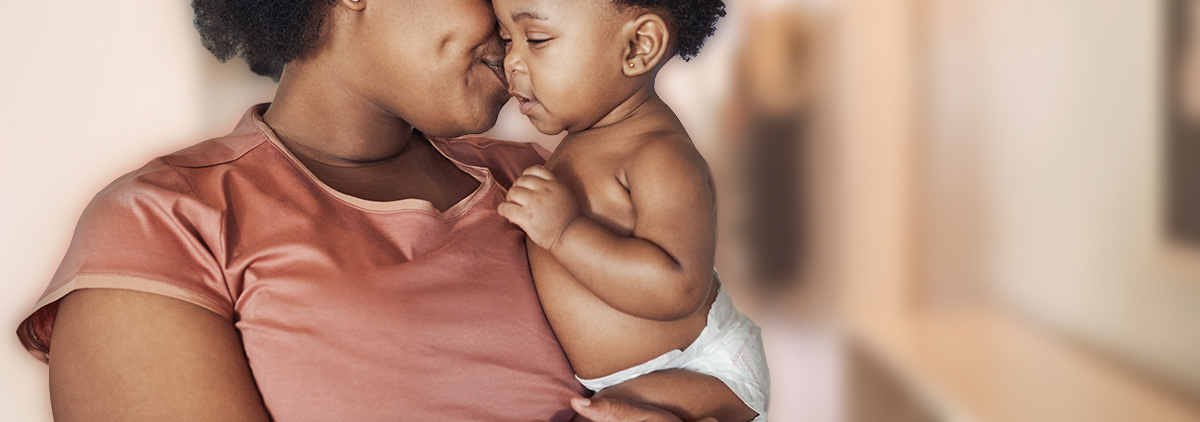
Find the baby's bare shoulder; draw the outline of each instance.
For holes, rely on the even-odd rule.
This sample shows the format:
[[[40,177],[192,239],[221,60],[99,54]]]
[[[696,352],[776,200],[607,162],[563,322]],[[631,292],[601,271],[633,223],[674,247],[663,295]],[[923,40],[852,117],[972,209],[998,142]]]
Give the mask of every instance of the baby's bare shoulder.
[[[707,187],[710,182],[710,171],[706,161],[696,148],[686,133],[677,131],[660,131],[641,134],[639,145],[629,158],[626,173],[630,181],[630,189],[652,183],[660,188],[675,189],[684,189],[688,186]]]
[[[644,171],[651,171],[673,169],[698,171],[708,174],[708,165],[689,137],[685,132],[668,130],[661,130],[638,134],[638,147],[631,152],[629,159],[630,169],[640,169]]]

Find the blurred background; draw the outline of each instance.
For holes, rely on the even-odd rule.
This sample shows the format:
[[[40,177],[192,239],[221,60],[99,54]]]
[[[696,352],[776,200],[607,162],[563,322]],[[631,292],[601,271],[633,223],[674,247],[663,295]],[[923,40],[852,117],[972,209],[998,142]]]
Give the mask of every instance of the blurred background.
[[[697,59],[670,63],[658,79],[659,92],[678,114],[717,176],[720,205],[719,271],[738,306],[762,326],[773,378],[772,421],[1200,421],[1200,131],[1200,42],[1200,0],[727,0],[728,14]],[[27,354],[11,334],[31,309],[65,252],[76,221],[91,197],[110,181],[156,157],[229,131],[249,105],[271,100],[274,84],[251,74],[240,60],[220,64],[201,47],[187,2],[152,0],[4,2],[0,18],[0,194],[0,324],[11,336],[0,344],[0,420],[49,421],[47,368]],[[489,136],[554,146],[560,138],[537,134],[510,106]]]

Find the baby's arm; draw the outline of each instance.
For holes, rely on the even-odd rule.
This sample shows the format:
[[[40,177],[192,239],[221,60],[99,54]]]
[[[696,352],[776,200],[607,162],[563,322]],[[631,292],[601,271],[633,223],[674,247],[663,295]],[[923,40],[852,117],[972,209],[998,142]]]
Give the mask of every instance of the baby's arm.
[[[500,206],[500,213],[524,229],[534,243],[548,250],[573,277],[609,306],[633,316],[658,320],[676,320],[692,314],[703,306],[711,291],[715,245],[715,203],[705,162],[688,142],[665,139],[651,142],[641,150],[625,172],[636,221],[631,237],[620,236],[579,213],[574,197],[547,169],[532,166],[512,187],[506,203]]]

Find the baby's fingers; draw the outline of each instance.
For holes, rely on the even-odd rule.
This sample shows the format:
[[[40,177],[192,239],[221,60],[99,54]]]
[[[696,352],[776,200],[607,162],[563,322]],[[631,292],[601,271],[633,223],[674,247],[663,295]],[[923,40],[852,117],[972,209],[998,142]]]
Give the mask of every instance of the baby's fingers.
[[[530,190],[537,190],[544,185],[547,181],[534,176],[522,176],[515,181],[510,189],[510,193],[520,188]]]
[[[507,219],[511,222],[520,226],[525,213],[521,206],[510,202],[500,203],[497,209],[498,214]]]
[[[514,186],[509,191],[506,197],[506,201],[522,206],[526,205],[531,197],[536,193],[532,187],[520,186],[514,184]]]
[[[554,175],[550,171],[539,165],[535,165],[528,168],[523,171],[522,177],[530,176],[539,178],[547,180],[554,180]]]

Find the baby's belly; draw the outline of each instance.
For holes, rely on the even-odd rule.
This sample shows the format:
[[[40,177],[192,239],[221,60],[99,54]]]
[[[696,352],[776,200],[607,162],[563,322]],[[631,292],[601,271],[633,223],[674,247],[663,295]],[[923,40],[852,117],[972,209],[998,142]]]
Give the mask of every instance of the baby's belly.
[[[576,281],[546,250],[529,243],[529,257],[537,290],[546,315],[576,374],[583,379],[599,378],[645,362],[674,349],[684,349],[693,342],[706,325],[708,311],[717,292],[714,288],[706,305],[690,316],[676,321],[654,321],[631,316],[609,306]]]

